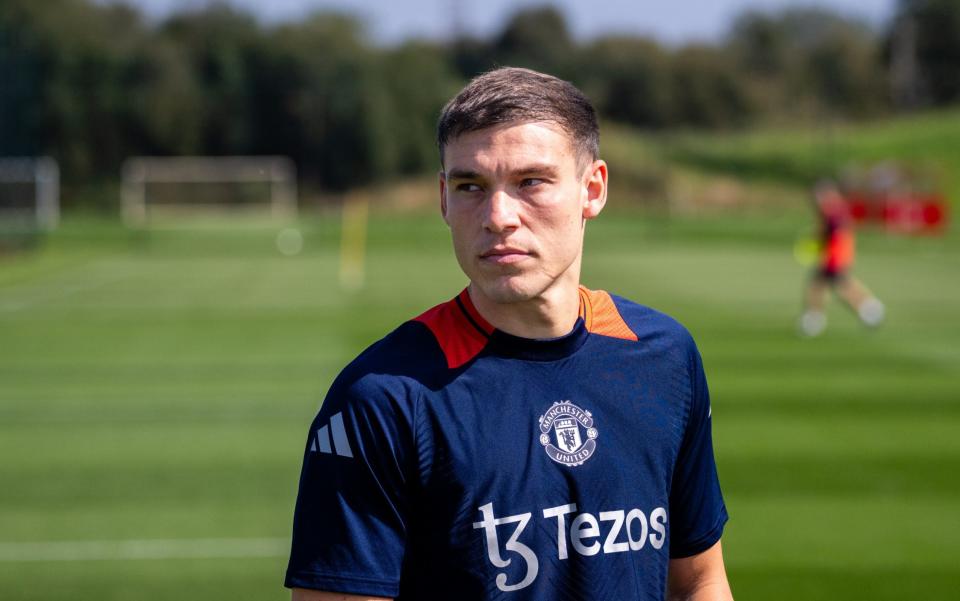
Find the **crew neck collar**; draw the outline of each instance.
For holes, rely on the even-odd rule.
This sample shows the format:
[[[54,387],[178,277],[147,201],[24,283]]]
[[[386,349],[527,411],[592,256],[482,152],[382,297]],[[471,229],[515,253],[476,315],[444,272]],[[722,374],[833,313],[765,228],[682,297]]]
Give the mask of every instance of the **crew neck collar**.
[[[584,318],[585,312],[582,295],[579,315],[571,331],[561,336],[553,338],[535,339],[516,336],[495,328],[479,314],[470,297],[468,292],[465,288],[456,299],[457,304],[471,325],[488,339],[487,349],[496,355],[511,358],[534,361],[550,361],[562,359],[576,352],[586,341],[590,335]]]
[[[578,317],[571,331],[561,337],[541,339],[532,339],[515,336],[500,330],[496,330],[490,335],[488,347],[494,354],[505,357],[534,361],[552,361],[562,359],[573,354],[585,343],[589,333],[582,318]]]

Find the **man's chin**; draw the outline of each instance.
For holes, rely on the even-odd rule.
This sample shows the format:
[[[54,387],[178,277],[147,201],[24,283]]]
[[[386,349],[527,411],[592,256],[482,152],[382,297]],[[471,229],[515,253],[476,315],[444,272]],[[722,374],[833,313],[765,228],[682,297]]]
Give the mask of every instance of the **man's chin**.
[[[530,273],[507,276],[502,276],[495,278],[481,278],[477,280],[472,280],[472,286],[479,289],[479,291],[488,301],[500,304],[523,303],[540,297],[550,286],[550,282],[544,281],[540,278],[532,277]]]
[[[478,282],[474,280],[473,284],[486,299],[497,304],[509,304],[529,301],[537,297],[539,291],[532,282],[525,281],[527,278],[515,277],[502,277],[494,281]]]

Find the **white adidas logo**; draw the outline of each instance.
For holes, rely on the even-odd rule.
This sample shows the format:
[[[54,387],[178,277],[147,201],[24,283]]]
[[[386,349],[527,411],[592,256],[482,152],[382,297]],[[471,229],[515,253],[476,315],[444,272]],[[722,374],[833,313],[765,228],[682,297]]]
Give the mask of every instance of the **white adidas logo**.
[[[340,456],[351,458],[353,457],[352,451],[345,430],[342,414],[338,412],[331,417],[329,425],[325,425],[318,429],[315,438],[311,443],[310,451],[328,454],[336,454]],[[332,431],[332,446],[330,435]]]

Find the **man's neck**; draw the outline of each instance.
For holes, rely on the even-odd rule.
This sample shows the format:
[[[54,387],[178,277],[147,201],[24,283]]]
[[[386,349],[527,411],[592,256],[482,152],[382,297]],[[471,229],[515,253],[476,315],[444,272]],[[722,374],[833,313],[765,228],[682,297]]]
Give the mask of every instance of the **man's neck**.
[[[530,339],[556,338],[569,333],[573,328],[579,315],[580,301],[578,283],[557,284],[540,296],[532,300],[509,303],[497,303],[490,300],[472,284],[468,288],[471,300],[479,313],[494,327],[509,334]]]

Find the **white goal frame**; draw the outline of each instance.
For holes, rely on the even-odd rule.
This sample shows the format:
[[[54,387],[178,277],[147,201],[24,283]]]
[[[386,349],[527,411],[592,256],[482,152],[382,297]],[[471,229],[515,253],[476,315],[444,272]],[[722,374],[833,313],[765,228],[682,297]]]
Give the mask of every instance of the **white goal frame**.
[[[12,212],[32,222],[42,230],[50,231],[58,228],[60,217],[60,173],[57,161],[48,155],[39,157],[0,157],[0,183],[34,184],[34,207],[22,210],[9,210],[0,208],[0,216]]]
[[[124,222],[130,227],[145,227],[149,218],[147,185],[153,183],[189,184],[194,183],[269,183],[269,202],[272,216],[276,218],[294,218],[298,210],[297,196],[296,169],[292,159],[280,156],[177,156],[173,157],[131,157],[124,162],[122,169],[121,205]],[[187,202],[179,206],[197,208],[224,208],[228,206]]]

